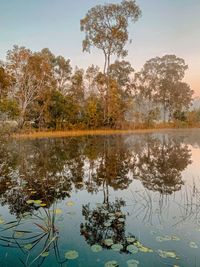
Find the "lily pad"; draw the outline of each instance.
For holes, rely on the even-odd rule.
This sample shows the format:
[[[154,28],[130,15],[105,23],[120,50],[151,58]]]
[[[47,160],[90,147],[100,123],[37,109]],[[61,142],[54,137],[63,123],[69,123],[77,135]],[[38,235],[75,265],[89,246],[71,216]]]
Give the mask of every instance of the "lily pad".
[[[37,204],[39,205],[43,202],[40,200],[34,200],[34,204]]]
[[[140,246],[142,247],[139,247],[139,251],[142,252],[147,253],[151,253],[154,251],[152,249],[144,246]]]
[[[101,250],[102,252],[102,246],[97,244],[91,246],[91,250],[96,253],[100,252]]]
[[[132,245],[128,245],[126,249],[128,249],[126,250],[133,254],[137,253],[138,252],[138,248],[136,246]]]
[[[65,253],[65,258],[71,260],[73,260],[79,257],[79,253],[77,251],[73,250],[70,250]]]
[[[139,263],[139,261],[132,259],[130,260],[128,260],[127,263],[128,267],[137,267]]]
[[[158,242],[169,241],[171,240],[171,237],[166,235],[164,236],[157,236],[156,239]]]
[[[171,240],[175,241],[179,241],[181,239],[177,236],[173,235],[172,237],[171,235]]]
[[[119,266],[117,261],[116,261],[112,260],[114,261],[109,261],[105,263],[104,267],[118,267]]]
[[[25,233],[24,232],[16,231],[14,233],[14,237],[16,238],[20,238],[25,236]]]
[[[195,242],[191,241],[189,244],[190,247],[193,248],[197,249],[198,247],[198,246]]]
[[[33,245],[31,244],[27,244],[23,246],[25,247],[24,248],[28,250],[32,249]]]
[[[4,219],[0,218],[0,224],[4,224],[5,223]]]
[[[49,252],[47,250],[45,253],[44,251],[41,255],[41,257],[45,257],[49,256]]]
[[[41,203],[40,206],[43,207],[47,206],[47,204],[45,203]]]
[[[111,249],[115,251],[119,251],[123,249],[123,245],[119,243],[117,244],[113,244],[111,247]]]
[[[158,250],[158,255],[163,258],[177,258],[177,256],[175,252],[171,251]]]
[[[140,252],[149,253],[153,252],[153,250],[152,249],[147,247],[143,245],[138,241],[135,243],[134,244],[138,249]]]
[[[34,202],[34,200],[27,200],[26,203],[29,204],[33,204]]]
[[[171,241],[178,241],[181,239],[179,237],[174,235],[175,236],[171,236],[165,235],[163,236],[157,236],[156,239],[158,242]]]
[[[112,239],[105,239],[104,242],[105,245],[108,246],[112,246],[114,242],[113,241]]]
[[[76,204],[72,201],[69,201],[65,204],[69,207],[71,207],[75,205]]]
[[[59,209],[55,209],[54,213],[57,215],[58,215],[62,214],[62,210],[58,208]]]

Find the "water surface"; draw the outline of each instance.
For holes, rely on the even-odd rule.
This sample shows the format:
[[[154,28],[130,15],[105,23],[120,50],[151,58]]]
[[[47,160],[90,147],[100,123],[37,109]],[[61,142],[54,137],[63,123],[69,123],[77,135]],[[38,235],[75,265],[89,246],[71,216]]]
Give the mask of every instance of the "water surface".
[[[200,192],[199,173],[200,151],[200,130],[179,130],[160,133],[100,136],[88,136],[33,140],[18,140],[1,141],[0,148],[0,256],[1,266],[10,267],[14,266],[73,267],[77,266],[84,267],[116,266],[125,267],[151,267],[170,266],[191,267],[200,266]]]

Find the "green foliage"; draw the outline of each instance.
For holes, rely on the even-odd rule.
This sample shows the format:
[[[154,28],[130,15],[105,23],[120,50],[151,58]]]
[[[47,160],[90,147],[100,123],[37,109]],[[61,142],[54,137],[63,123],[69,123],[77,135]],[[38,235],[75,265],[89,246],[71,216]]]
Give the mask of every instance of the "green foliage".
[[[11,99],[4,99],[0,100],[0,112],[5,118],[6,119],[11,119],[9,120],[16,119],[17,119],[19,115],[20,112],[19,107],[16,101]]]
[[[191,111],[187,112],[186,117],[186,119],[188,126],[199,126],[200,124],[200,109],[198,109]]]

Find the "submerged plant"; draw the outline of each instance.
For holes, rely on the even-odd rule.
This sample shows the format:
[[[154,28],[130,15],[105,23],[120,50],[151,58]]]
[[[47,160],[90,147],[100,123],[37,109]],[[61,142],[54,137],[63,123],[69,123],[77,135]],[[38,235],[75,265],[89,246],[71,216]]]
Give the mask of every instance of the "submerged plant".
[[[59,264],[66,262],[67,258],[61,259],[59,251],[58,241],[59,237],[59,233],[58,229],[55,224],[57,215],[60,214],[60,209],[56,209],[54,204],[53,210],[42,208],[37,211],[33,212],[32,215],[27,213],[22,215],[18,220],[9,222],[4,224],[0,231],[0,245],[6,247],[19,249],[23,257],[19,256],[19,260],[25,267],[35,266],[37,261],[38,266],[41,266],[52,250],[55,255],[56,259]],[[31,230],[22,230],[26,224],[31,222]],[[38,252],[35,256],[36,248]],[[29,200],[28,205],[31,204]]]

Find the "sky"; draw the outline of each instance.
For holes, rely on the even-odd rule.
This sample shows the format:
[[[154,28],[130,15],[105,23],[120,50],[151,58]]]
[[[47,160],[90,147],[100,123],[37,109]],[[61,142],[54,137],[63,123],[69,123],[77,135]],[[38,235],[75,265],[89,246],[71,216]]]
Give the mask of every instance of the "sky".
[[[62,55],[71,61],[72,66],[78,66],[85,69],[92,64],[103,66],[103,57],[102,52],[96,49],[92,49],[90,54],[82,52],[82,42],[84,35],[80,30],[80,19],[84,17],[88,9],[98,4],[111,3],[119,3],[121,0],[18,0],[0,0],[0,59],[5,60],[6,53],[15,44],[29,48],[33,51],[38,51],[47,46],[55,55]],[[174,54],[180,57],[184,58],[189,67],[186,75],[185,80],[195,92],[195,96],[200,96],[200,0],[136,0],[142,11],[142,17],[134,24],[130,25],[129,29],[130,37],[133,41],[127,46],[129,53],[126,60],[130,61],[135,71],[139,71],[147,60],[157,56],[162,56],[166,54]]]

